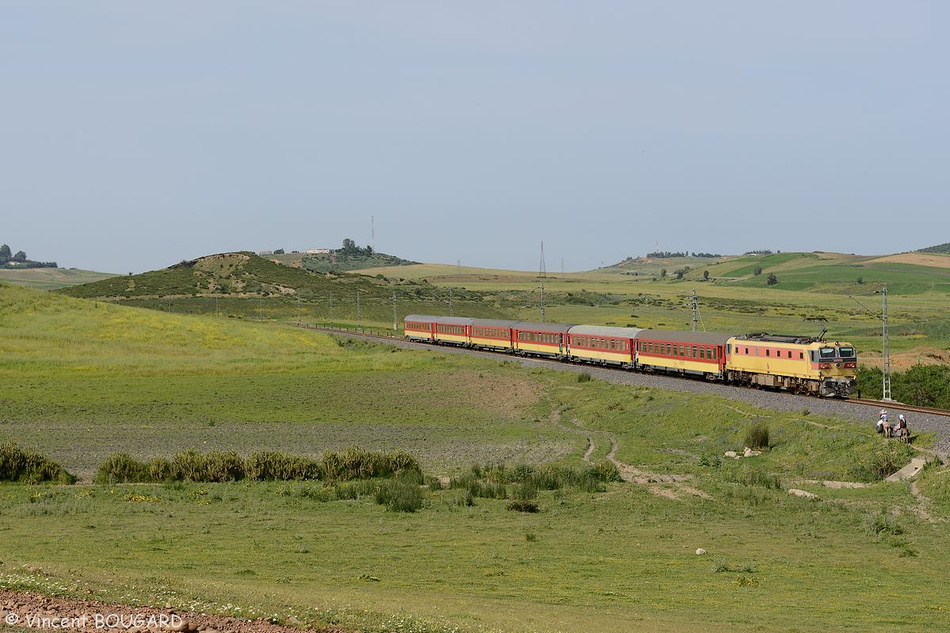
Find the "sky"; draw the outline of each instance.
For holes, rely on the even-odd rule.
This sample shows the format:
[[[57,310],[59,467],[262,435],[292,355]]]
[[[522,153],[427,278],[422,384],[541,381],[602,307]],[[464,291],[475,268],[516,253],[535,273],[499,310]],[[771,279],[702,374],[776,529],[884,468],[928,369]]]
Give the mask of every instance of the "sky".
[[[950,2],[850,0],[688,0],[268,1],[0,0],[0,242],[35,259],[74,268],[126,274],[155,270],[204,255],[239,250],[338,248],[344,239],[416,261],[538,271],[542,244],[547,272],[587,270],[658,250],[738,254],[753,250],[890,254],[950,241]]]

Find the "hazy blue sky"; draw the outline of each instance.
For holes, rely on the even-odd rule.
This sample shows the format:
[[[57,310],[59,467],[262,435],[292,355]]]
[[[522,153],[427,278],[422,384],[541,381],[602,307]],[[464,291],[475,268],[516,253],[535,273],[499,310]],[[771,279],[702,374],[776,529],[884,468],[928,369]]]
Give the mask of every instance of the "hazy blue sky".
[[[543,240],[548,272],[587,269],[659,249],[736,253],[757,249],[884,254],[950,242],[950,3],[903,0],[597,1],[518,0],[463,2],[440,1],[94,1],[0,0],[0,242],[62,266],[123,273],[150,270],[221,251],[337,247],[348,237],[368,245],[373,217],[377,250],[423,261],[537,270]]]

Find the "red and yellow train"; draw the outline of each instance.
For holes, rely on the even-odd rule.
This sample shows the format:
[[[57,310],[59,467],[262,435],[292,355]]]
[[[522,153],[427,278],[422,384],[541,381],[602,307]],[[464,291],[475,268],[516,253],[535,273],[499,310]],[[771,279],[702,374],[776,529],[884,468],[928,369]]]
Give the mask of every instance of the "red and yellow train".
[[[738,335],[570,324],[545,323],[423,315],[407,315],[404,322],[404,336],[410,340],[602,365],[613,365],[624,369],[699,377],[731,384],[775,388],[797,393],[829,397],[849,397],[855,390],[857,365],[856,349],[850,343],[825,341],[820,337],[770,335],[765,333]]]

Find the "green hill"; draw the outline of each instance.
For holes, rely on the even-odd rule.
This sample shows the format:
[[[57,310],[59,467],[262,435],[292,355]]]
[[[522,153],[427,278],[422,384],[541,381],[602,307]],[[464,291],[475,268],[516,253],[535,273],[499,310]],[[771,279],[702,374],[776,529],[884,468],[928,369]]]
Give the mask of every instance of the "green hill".
[[[438,288],[426,282],[348,273],[315,273],[296,267],[283,265],[249,252],[235,252],[207,256],[143,274],[114,277],[58,290],[62,295],[179,312],[203,313],[212,312],[255,318],[282,319],[301,318],[361,322],[392,323],[394,308],[398,319],[410,312],[444,310],[451,301],[480,316],[499,316],[499,312],[474,292]],[[434,304],[444,304],[445,308],[433,308]]]
[[[923,253],[950,254],[950,242],[946,243],[921,249],[920,249],[915,252]]]

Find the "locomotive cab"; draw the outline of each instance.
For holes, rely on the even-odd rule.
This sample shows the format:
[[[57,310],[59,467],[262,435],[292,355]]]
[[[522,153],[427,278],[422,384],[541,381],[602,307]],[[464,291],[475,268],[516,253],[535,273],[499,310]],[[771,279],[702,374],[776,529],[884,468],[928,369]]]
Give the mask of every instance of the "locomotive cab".
[[[857,359],[855,349],[851,344],[841,344],[837,343],[822,344],[815,349],[810,350],[812,366],[817,368],[820,381],[819,395],[825,397],[849,397],[854,393],[856,385],[856,377]]]

